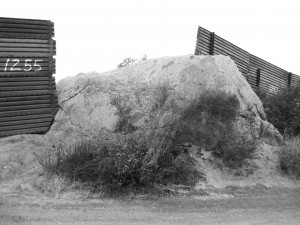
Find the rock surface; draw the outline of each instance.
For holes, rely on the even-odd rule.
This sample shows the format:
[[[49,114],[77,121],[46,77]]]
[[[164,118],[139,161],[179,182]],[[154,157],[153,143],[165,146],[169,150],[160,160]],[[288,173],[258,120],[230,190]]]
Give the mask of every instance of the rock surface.
[[[58,97],[60,108],[55,118],[55,122],[48,133],[49,137],[60,137],[60,139],[73,139],[78,136],[88,136],[102,129],[114,131],[122,116],[118,107],[127,108],[130,121],[134,127],[142,127],[149,118],[149,112],[155,107],[163,108],[159,121],[162,126],[177,112],[185,108],[189,102],[204,90],[209,89],[223,90],[236,95],[240,103],[240,114],[236,127],[241,132],[256,138],[261,138],[266,134],[280,142],[282,138],[276,129],[267,122],[261,101],[253,91],[232,60],[226,56],[202,56],[186,55],[188,56],[168,57],[148,60],[118,69],[99,74],[95,73],[81,74],[61,80],[57,85]],[[159,94],[157,90],[163,90]],[[154,104],[164,104],[159,106]]]

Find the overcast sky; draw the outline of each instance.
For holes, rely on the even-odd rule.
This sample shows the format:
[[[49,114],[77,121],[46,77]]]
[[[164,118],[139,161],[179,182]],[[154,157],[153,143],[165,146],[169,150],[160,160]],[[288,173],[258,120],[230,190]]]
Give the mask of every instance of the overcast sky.
[[[198,24],[249,52],[286,70],[300,75],[300,0],[286,0],[282,1],[274,0],[253,0],[249,1],[233,0],[150,0],[146,1],[140,0],[51,0],[47,1],[37,0],[1,0],[0,7],[0,17],[7,17],[52,20],[55,24],[55,39],[57,43],[56,67],[56,81],[68,76],[74,76],[81,72],[88,72],[92,71],[103,72],[113,69],[126,57],[139,58],[146,54],[150,58],[194,54]]]

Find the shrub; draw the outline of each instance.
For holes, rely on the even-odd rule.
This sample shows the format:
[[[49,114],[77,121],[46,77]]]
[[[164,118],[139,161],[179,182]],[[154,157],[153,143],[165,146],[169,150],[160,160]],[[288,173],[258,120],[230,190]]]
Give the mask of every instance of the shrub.
[[[52,147],[48,147],[45,152],[40,153],[42,154],[36,154],[35,152],[35,156],[39,163],[43,168],[46,171],[50,173],[48,174],[54,174],[58,175],[60,171],[61,163],[65,155],[65,151],[61,144],[57,145],[58,146],[53,145]]]
[[[288,88],[279,90],[275,95],[271,95],[261,94],[260,97],[263,103],[267,117],[268,121],[274,125],[282,134],[295,135],[300,134],[300,84],[299,84],[289,89]]]
[[[180,159],[179,150],[173,145],[171,140],[160,135],[155,135],[137,134],[119,135],[112,140],[95,140],[87,142],[83,141],[71,148],[65,148],[61,146],[48,156],[43,155],[38,157],[39,162],[47,172],[54,174],[58,174],[74,181],[78,181],[91,184],[97,189],[105,190],[113,193],[120,192],[125,188],[131,188],[151,186],[155,184],[177,184],[194,185],[200,176],[200,172],[197,172],[191,159],[186,160]]]
[[[194,142],[207,150],[211,150],[215,156],[220,157],[228,167],[232,168],[241,167],[246,159],[254,157],[254,153],[256,148],[256,144],[254,140],[248,140],[244,137],[236,134],[233,126],[239,112],[239,102],[236,96],[223,91],[213,90],[206,90],[191,102],[188,106],[182,113],[179,120],[179,130],[175,139],[180,139],[180,136],[188,135],[189,141]]]
[[[250,140],[243,136],[238,136],[230,134],[226,136],[226,140],[221,141],[218,145],[218,147],[214,152],[215,155],[221,157],[223,160],[224,164],[230,168],[236,168],[241,167],[246,159],[251,159],[255,157],[255,152],[257,145],[255,141],[256,140]]]
[[[188,135],[195,142],[199,145],[209,150],[215,150],[219,142],[223,141],[226,135],[232,132],[232,126],[238,114],[239,105],[239,101],[235,95],[229,94],[223,91],[211,90],[206,90],[191,102],[187,107],[181,114],[180,118],[178,122],[179,130],[177,140],[182,135]]]
[[[42,166],[49,174],[62,175],[73,179],[71,180],[75,180],[79,177],[78,169],[94,158],[96,155],[97,146],[92,141],[82,140],[74,145],[72,148],[58,144],[57,146],[53,146],[41,155],[36,155],[37,160]]]
[[[300,137],[293,137],[295,138],[290,138],[286,140],[285,144],[282,148],[279,155],[279,161],[281,170],[287,174],[293,175],[297,178],[299,179],[300,177]]]
[[[190,121],[194,121],[200,123],[205,123],[204,116],[203,118],[202,112],[208,115],[212,119],[216,118],[220,118],[220,121],[228,124],[235,120],[237,115],[239,106],[239,102],[236,96],[232,94],[222,91],[210,89],[203,92],[196,98],[191,102],[187,108],[182,114],[181,119],[187,119]]]

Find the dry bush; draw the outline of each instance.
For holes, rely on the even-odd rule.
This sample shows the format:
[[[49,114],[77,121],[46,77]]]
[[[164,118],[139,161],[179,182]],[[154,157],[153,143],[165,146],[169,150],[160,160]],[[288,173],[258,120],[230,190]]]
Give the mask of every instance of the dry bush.
[[[59,143],[49,148],[44,152],[40,154],[35,155],[39,163],[44,169],[46,171],[50,174],[61,175],[76,179],[77,175],[77,169],[84,165],[88,161],[89,161],[95,157],[95,153],[98,147],[92,141],[82,140],[71,146],[66,146]]]
[[[228,134],[230,135],[226,135],[226,139],[219,143],[218,147],[214,152],[215,155],[223,159],[224,164],[230,168],[239,168],[243,166],[245,160],[247,159],[251,159],[255,158],[255,152],[257,145],[256,141],[254,140],[247,139],[246,137],[232,134]]]
[[[285,143],[285,144],[282,148],[279,155],[279,161],[281,170],[287,174],[292,175],[299,179],[300,177],[300,137],[294,137],[292,138],[288,138]]]
[[[193,166],[193,162],[188,160],[184,162],[180,160],[176,151],[176,146],[172,145],[172,141],[160,134],[155,136],[144,133],[136,133],[134,134],[120,134],[112,140],[102,140],[82,141],[72,147],[68,148],[61,145],[50,154],[44,154],[37,156],[38,160],[48,174],[58,175],[72,181],[78,181],[83,183],[87,183],[93,186],[94,190],[103,191],[111,193],[123,192],[125,188],[134,189],[138,187],[152,187],[156,184],[175,184],[194,185],[200,175]]]
[[[268,121],[272,124],[279,130],[281,134],[286,135],[296,135],[300,134],[300,83],[292,88],[287,88],[279,90],[275,95],[268,95],[265,93],[260,93],[259,96],[262,100],[267,117]]]
[[[251,140],[247,140],[242,136],[238,135],[234,130],[233,125],[238,115],[239,106],[239,102],[235,95],[230,94],[223,91],[213,90],[206,90],[199,96],[191,102],[191,103],[181,115],[180,119],[181,129],[181,134],[187,134],[199,145],[203,147],[207,150],[211,150],[215,156],[222,158],[226,166],[233,168],[241,167],[243,164],[245,159],[253,158],[256,147],[255,141]]]
[[[230,94],[223,91],[213,90],[206,90],[193,100],[181,114],[180,117],[176,123],[177,134],[176,139],[180,139],[180,137],[185,135],[189,137],[190,141],[208,150],[215,151],[218,145],[226,139],[226,134],[233,132],[233,128],[232,127],[238,115],[239,102],[235,95]]]

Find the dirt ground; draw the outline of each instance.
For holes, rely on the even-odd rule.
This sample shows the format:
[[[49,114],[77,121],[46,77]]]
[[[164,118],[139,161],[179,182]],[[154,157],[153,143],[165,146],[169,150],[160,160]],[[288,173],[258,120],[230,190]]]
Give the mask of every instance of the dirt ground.
[[[277,188],[259,190],[233,187],[232,188],[213,190],[209,195],[182,197],[161,198],[149,200],[138,198],[129,200],[119,199],[82,199],[50,198],[41,195],[37,195],[2,191],[0,194],[0,225],[18,224],[33,225],[69,225],[120,224],[124,225],[131,224],[173,224],[242,224],[300,224],[300,189]]]
[[[252,171],[245,170],[234,172],[226,170],[212,159],[208,152],[204,152],[199,164],[200,169],[207,175],[204,183],[199,182],[196,186],[199,193],[194,194],[181,193],[178,197],[160,198],[147,198],[147,196],[139,196],[132,199],[102,199],[87,195],[70,193],[64,191],[65,186],[63,181],[56,179],[45,182],[41,169],[34,155],[44,149],[45,137],[34,135],[20,135],[12,137],[0,139],[0,225],[22,224],[29,225],[69,225],[120,224],[125,225],[130,224],[147,225],[160,224],[249,224],[300,224],[300,182],[281,175],[276,168],[276,154],[277,148],[264,144],[258,151],[259,158],[252,163],[256,169]],[[47,196],[39,191],[49,192],[49,189],[55,193],[64,193],[59,195]]]

